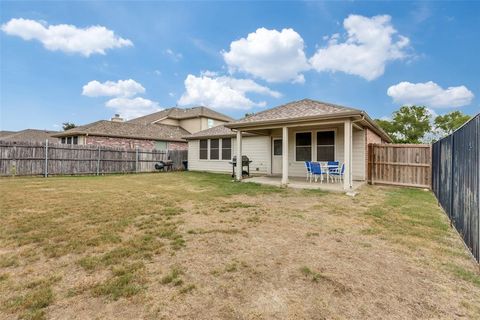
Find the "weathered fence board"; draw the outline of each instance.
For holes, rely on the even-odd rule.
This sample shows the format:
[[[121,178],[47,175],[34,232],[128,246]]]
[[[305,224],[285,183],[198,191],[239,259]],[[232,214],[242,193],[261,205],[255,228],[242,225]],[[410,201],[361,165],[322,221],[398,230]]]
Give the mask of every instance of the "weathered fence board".
[[[21,175],[69,175],[92,174],[123,173],[148,172],[155,171],[154,163],[169,159],[173,161],[173,170],[179,170],[183,168],[182,161],[187,159],[187,150],[171,150],[167,151],[153,150],[136,150],[117,148],[93,146],[22,142],[10,142],[0,141],[0,176]]]
[[[382,184],[430,188],[431,184],[431,150],[430,145],[406,144],[369,144],[368,157],[368,181],[372,184]]]
[[[480,263],[480,113],[466,124],[450,135],[433,144],[432,161],[432,189],[442,207],[476,258]]]

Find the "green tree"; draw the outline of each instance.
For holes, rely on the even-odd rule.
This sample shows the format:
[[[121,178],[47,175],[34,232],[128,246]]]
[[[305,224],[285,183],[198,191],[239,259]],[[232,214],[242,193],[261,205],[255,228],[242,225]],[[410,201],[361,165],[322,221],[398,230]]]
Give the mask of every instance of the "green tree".
[[[437,130],[439,129],[445,136],[451,133],[461,126],[466,122],[471,119],[471,116],[465,114],[460,111],[454,111],[446,114],[442,116],[440,115],[435,118],[434,123]]]
[[[62,124],[63,130],[65,131],[76,127],[77,126],[73,123],[66,122]]]
[[[397,111],[393,113],[391,121],[385,120],[377,120],[377,122],[391,137],[395,143],[412,143],[414,144],[421,143],[426,133],[431,131],[431,126],[430,121],[432,117],[425,106],[414,106],[403,106]]]

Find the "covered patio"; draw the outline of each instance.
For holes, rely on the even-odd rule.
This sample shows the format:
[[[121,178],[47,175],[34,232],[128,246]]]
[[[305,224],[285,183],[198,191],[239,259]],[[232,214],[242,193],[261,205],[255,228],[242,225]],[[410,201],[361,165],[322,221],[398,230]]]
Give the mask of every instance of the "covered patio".
[[[366,113],[360,110],[321,102],[308,99],[304,99],[283,105],[248,116],[240,120],[231,122],[224,126],[236,133],[234,154],[238,160],[245,156],[253,158],[261,152],[270,156],[266,160],[267,174],[273,177],[249,178],[261,183],[278,184],[278,180],[282,186],[313,188],[349,191],[354,189],[367,178],[367,145],[370,141],[378,143],[391,140]],[[323,167],[335,163],[337,167],[337,172],[341,172],[341,180],[334,184],[320,183],[310,183],[306,181],[308,166],[310,169],[310,163],[315,163],[315,168],[319,164]],[[243,141],[248,134],[265,137],[265,144],[255,148],[249,147],[248,154],[244,153]],[[239,181],[244,178],[242,167],[238,165],[235,169],[235,178]],[[323,174],[321,169],[318,173]]]
[[[288,187],[293,188],[299,189],[303,189],[322,190],[332,192],[345,192],[344,185],[340,182],[332,183],[322,182],[324,183],[316,182],[310,182],[303,178],[297,177],[290,177],[289,180]],[[251,183],[255,183],[267,185],[277,186],[281,187],[283,185],[281,176],[257,176],[243,179],[242,182]],[[365,183],[364,181],[353,181],[351,191],[355,191],[357,189]]]

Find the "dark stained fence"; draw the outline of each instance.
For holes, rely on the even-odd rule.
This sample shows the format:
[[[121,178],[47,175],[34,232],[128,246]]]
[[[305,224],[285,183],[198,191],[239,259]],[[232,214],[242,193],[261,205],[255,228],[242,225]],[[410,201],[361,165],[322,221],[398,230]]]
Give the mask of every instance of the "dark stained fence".
[[[480,113],[470,121],[450,135],[433,144],[432,159],[432,189],[442,207],[468,246],[478,262],[480,262],[480,168]]]
[[[173,161],[173,170],[179,170],[183,169],[182,161],[187,159],[187,150],[171,150],[167,151],[134,149],[127,149],[107,147],[76,145],[69,145],[42,143],[0,141],[0,176],[33,175],[72,175],[93,174],[155,172],[155,163],[169,159]]]
[[[372,184],[380,184],[426,188],[430,188],[431,184],[431,146],[426,144],[369,144],[368,149],[368,182]]]

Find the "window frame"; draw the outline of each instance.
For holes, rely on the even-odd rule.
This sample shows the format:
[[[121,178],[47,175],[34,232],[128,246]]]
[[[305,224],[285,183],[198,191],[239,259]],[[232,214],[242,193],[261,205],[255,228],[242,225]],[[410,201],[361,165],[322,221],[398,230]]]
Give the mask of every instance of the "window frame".
[[[220,147],[221,153],[219,157],[220,159],[218,160],[231,161],[232,159],[232,138],[221,138],[220,141],[221,139]],[[230,157],[228,158],[224,158],[224,149],[230,150]],[[224,148],[224,140],[229,140],[230,142],[230,147],[228,148]]]
[[[337,161],[337,145],[336,147],[337,139],[337,128],[331,128],[327,129],[315,130],[315,151],[314,149],[315,156],[315,160],[317,161],[321,161],[317,159],[317,155],[318,151],[317,149],[319,145],[318,146],[317,136],[318,132],[326,132],[333,131],[334,135],[333,147],[334,149],[334,160],[331,161]],[[330,145],[322,145],[325,146],[332,146]],[[322,160],[321,162],[327,162]]]
[[[209,141],[209,145],[208,143],[209,149],[209,154],[208,152],[209,158],[209,160],[220,160],[220,156],[221,144],[220,145],[221,138],[214,138],[212,139],[208,139]],[[212,140],[217,140],[218,143],[216,148],[212,148]],[[212,150],[216,150],[217,152],[217,158],[212,158]]]
[[[314,157],[313,151],[314,143],[314,136],[313,131],[309,130],[311,131],[306,130],[308,131],[295,131],[294,134],[294,158],[294,162],[301,163],[305,162],[306,161],[313,161]],[[311,140],[310,147],[310,160],[297,160],[297,142],[296,135],[300,133],[310,133]],[[305,146],[301,146],[303,147],[307,147],[306,144]]]
[[[209,160],[209,139],[199,139],[199,160]],[[202,154],[201,153],[202,149],[205,150],[206,150],[206,158],[202,158]],[[202,148],[201,146],[201,142],[203,141],[206,141],[206,148]]]

